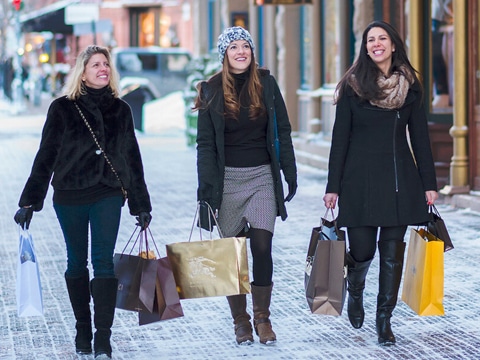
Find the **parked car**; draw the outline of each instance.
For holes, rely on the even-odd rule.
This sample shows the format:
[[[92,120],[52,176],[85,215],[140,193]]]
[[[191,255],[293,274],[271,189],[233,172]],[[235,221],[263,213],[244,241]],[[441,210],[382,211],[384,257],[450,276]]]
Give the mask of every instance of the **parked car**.
[[[172,92],[185,90],[188,85],[187,79],[188,75],[188,71],[187,66],[191,59],[191,55],[188,50],[180,48],[140,47],[113,48],[112,54],[121,78],[129,77],[144,78],[150,80],[158,90],[160,98]]]

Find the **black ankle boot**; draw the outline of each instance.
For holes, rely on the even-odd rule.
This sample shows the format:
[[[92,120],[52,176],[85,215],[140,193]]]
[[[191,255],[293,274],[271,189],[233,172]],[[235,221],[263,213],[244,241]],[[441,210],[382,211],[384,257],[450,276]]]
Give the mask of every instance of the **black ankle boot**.
[[[76,352],[79,354],[92,354],[92,348],[91,343],[93,338],[92,331],[90,303],[90,299],[89,276],[88,272],[84,277],[72,278],[65,276],[66,283],[70,301],[76,320],[76,333],[75,342]]]
[[[364,320],[363,293],[365,286],[365,279],[370,265],[373,259],[362,262],[358,262],[352,257],[350,253],[347,253],[347,263],[348,269],[347,274],[348,292],[349,294],[347,307],[349,320],[352,326],[357,329],[362,327]]]
[[[378,245],[380,256],[379,291],[377,301],[376,327],[378,338],[379,345],[394,345],[396,340],[391,328],[390,320],[394,309],[397,303],[398,293],[402,274],[405,248],[406,244],[402,241],[388,240],[390,241],[380,241]]]

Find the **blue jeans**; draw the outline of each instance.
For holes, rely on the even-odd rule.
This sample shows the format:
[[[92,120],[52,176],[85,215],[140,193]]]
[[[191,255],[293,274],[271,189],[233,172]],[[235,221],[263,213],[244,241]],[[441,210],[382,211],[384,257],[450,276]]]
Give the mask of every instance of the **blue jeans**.
[[[123,199],[120,195],[103,199],[94,203],[83,205],[63,205],[53,204],[65,239],[67,252],[67,269],[65,275],[70,278],[74,278],[81,277],[88,274],[88,228],[90,223],[91,243],[91,261],[94,273],[94,277],[103,278],[115,278],[113,262],[113,255],[119,228]]]

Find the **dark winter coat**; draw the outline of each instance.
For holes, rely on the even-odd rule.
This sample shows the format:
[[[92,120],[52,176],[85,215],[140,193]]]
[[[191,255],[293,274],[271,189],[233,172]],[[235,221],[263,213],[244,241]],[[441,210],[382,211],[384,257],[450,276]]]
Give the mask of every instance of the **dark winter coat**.
[[[198,199],[206,201],[215,209],[220,209],[223,193],[225,161],[224,144],[225,119],[224,114],[224,100],[221,82],[221,76],[217,76],[206,82],[202,83],[200,96],[210,102],[208,108],[199,110],[197,140]],[[284,201],[284,194],[280,170],[282,170],[287,183],[296,183],[297,179],[296,165],[291,135],[291,127],[284,101],[277,83],[267,70],[261,69],[259,74],[263,88],[263,100],[267,110],[268,119],[267,134],[267,146],[271,161],[271,167],[274,180],[278,214],[284,221],[287,217]],[[274,140],[274,111],[276,115],[280,144],[280,164],[275,153]]]
[[[19,207],[31,205],[35,211],[41,211],[50,180],[54,190],[82,190],[100,183],[119,190],[121,185],[102,155],[95,153],[98,149],[90,133],[73,102],[65,97],[61,97],[51,102],[42,134],[40,146],[35,158],[31,172],[19,201]],[[135,135],[132,115],[129,105],[121,99],[115,98],[108,92],[101,97],[103,114],[92,100],[86,95],[79,98],[77,102],[103,149],[110,160],[128,192],[128,206],[132,215],[151,211],[151,203],[145,182],[142,162],[138,144]]]
[[[419,86],[415,83],[410,89],[403,106],[397,110],[390,110],[374,106],[356,96],[352,89],[347,89],[347,94],[341,97],[336,106],[336,114],[329,163],[327,193],[337,193],[339,197],[338,225],[350,227],[363,226],[391,226],[419,224],[428,221],[428,209],[425,195],[425,191],[437,189],[435,172],[429,138],[426,115]],[[407,138],[407,127],[414,156],[413,158]]]

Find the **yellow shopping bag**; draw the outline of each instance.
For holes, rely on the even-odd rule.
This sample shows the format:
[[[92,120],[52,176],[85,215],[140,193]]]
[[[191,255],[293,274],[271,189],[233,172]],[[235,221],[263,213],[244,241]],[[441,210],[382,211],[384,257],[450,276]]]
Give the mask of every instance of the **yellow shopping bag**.
[[[443,299],[444,293],[444,243],[426,230],[422,228],[420,229],[412,229],[410,239],[405,270],[402,294],[402,300],[413,310],[420,316],[444,315]]]

